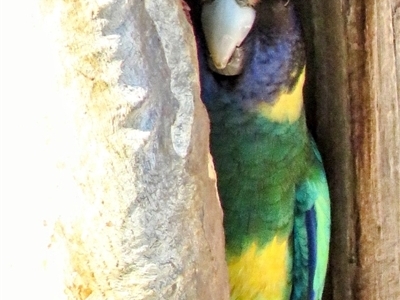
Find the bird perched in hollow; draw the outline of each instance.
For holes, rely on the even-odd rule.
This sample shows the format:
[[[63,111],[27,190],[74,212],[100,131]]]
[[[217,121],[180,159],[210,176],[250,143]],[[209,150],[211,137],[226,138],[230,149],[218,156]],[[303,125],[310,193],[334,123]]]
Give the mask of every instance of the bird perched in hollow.
[[[305,120],[302,91],[305,75],[305,53],[301,29],[294,5],[287,0],[206,0],[202,2],[201,22],[204,36],[200,37],[199,54],[201,70],[202,97],[209,114],[211,125],[210,143],[218,180],[218,188],[224,212],[224,224],[226,239],[226,256],[229,272],[231,299],[246,300],[321,299],[323,290],[327,266],[330,235],[330,203],[327,183],[320,155],[313,140],[308,132]]]

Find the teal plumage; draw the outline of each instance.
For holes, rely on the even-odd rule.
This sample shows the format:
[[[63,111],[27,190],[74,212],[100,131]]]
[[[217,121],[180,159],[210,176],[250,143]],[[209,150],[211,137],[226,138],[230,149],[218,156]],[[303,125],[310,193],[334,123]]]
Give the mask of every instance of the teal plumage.
[[[307,130],[301,95],[305,70],[305,56],[300,26],[293,5],[279,0],[240,1],[228,0],[217,0],[203,4],[203,27],[205,31],[205,40],[199,35],[202,96],[210,117],[211,125],[210,143],[218,180],[218,189],[224,211],[227,261],[230,275],[231,299],[293,299],[321,299],[325,278],[328,257],[330,222],[329,193],[320,155],[315,144]],[[224,44],[219,41],[227,37],[221,31],[233,21],[220,25],[221,15],[213,19],[214,11],[229,11],[229,18],[245,13],[244,29],[252,21],[252,28],[245,34],[238,34],[240,42],[233,46],[228,56],[219,57]],[[204,40],[211,52],[211,72],[206,62]],[[217,39],[210,33],[217,26]],[[228,33],[232,38],[236,38],[236,33]]]

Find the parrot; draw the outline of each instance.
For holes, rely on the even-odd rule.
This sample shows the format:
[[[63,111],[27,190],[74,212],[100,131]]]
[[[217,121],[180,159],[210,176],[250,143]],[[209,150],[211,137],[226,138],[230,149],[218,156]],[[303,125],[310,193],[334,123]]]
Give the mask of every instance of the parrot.
[[[328,262],[331,224],[329,190],[321,156],[307,126],[303,98],[306,67],[305,45],[298,10],[291,0],[202,0],[199,14],[198,53],[200,70],[201,96],[210,118],[210,148],[217,176],[217,187],[224,215],[225,249],[231,300],[295,300],[302,299],[313,300],[322,298]]]

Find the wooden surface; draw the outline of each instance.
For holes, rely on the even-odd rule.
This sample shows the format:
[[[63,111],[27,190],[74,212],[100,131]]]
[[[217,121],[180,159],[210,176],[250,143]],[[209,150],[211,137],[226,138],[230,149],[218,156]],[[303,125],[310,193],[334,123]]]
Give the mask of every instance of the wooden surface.
[[[107,1],[83,0],[61,1],[22,0],[18,2],[9,1],[0,3],[0,218],[0,299],[42,299],[46,300],[121,299],[147,300],[166,299],[188,299],[227,300],[229,294],[221,210],[209,149],[209,126],[206,111],[201,103],[194,35],[178,0],[159,0]]]
[[[375,0],[367,2],[366,11],[366,47],[367,57],[365,91],[369,106],[365,113],[370,119],[369,126],[361,129],[365,135],[363,146],[368,151],[359,151],[356,157],[356,172],[359,184],[357,190],[357,204],[360,209],[359,264],[357,287],[360,299],[400,299],[400,153],[400,137],[399,92],[400,84],[396,72],[396,67],[400,59],[398,47],[396,64],[395,31],[395,14],[394,1]],[[400,28],[398,19],[399,10],[397,10],[397,32]]]
[[[326,295],[328,299],[400,299],[400,112],[400,2],[388,0],[366,0],[328,1],[313,0],[303,11],[314,15],[305,21],[309,44],[311,83],[308,93],[314,97],[316,130],[318,142],[322,150],[331,188],[333,220],[329,287]]]

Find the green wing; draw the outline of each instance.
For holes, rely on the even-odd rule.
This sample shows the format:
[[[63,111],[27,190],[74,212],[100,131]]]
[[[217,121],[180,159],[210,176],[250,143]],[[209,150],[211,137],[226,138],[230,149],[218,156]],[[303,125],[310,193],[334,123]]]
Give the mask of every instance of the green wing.
[[[322,165],[321,158],[314,142],[312,140],[312,145],[314,152],[314,159],[307,178],[296,187],[296,205],[294,227],[294,255],[292,300],[302,299],[317,300],[321,299],[323,291],[328,260],[330,235],[330,204],[328,187],[324,170]]]

